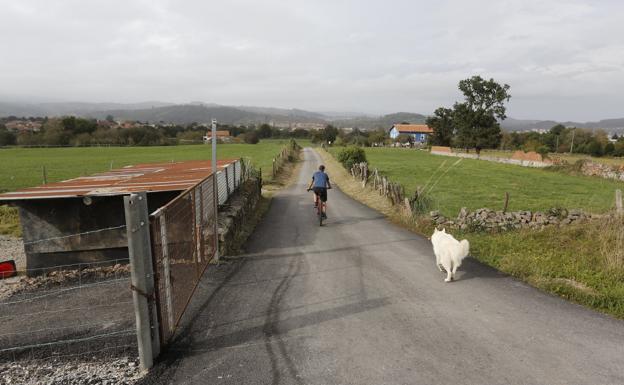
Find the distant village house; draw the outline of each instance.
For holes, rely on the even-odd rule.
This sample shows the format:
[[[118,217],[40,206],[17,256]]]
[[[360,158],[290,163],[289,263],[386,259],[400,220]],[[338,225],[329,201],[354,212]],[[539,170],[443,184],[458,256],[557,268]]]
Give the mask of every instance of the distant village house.
[[[217,140],[220,140],[224,142],[228,142],[232,139],[231,138],[229,131],[225,130],[217,130],[216,133]],[[205,143],[211,143],[212,137],[212,131],[208,129],[206,136],[203,137],[204,144]]]
[[[415,143],[425,143],[429,135],[433,133],[433,130],[429,126],[420,124],[394,124],[390,130],[389,135],[391,139],[397,139],[401,135],[407,135],[412,137]]]
[[[15,121],[10,121],[5,124],[6,129],[10,131],[17,132],[37,132],[41,130],[42,124],[41,122],[36,122],[25,120],[13,120]]]

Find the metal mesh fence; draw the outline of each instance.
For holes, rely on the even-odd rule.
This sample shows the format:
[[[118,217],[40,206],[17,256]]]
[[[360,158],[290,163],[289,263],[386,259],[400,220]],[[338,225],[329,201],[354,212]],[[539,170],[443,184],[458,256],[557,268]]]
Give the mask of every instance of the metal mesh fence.
[[[128,259],[101,263],[85,263],[61,266],[43,271],[28,270],[22,272],[37,276],[31,278],[23,276],[14,279],[10,293],[0,300],[0,363],[9,361],[74,357],[106,357],[125,356],[136,357],[136,331],[134,324],[132,297],[129,287],[129,276]]]
[[[225,204],[230,194],[237,189],[241,182],[242,161],[237,161],[229,164],[221,170],[217,172],[218,184],[218,204],[221,205]]]
[[[195,186],[187,190],[175,199],[159,209],[150,216],[150,233],[154,266],[157,308],[159,317],[160,341],[164,345],[171,339],[200,279],[209,262],[214,258],[216,250],[217,225],[216,214],[219,205],[225,204],[228,199],[240,186],[243,181],[256,174],[246,161],[239,160],[228,165],[215,174],[211,175]]]

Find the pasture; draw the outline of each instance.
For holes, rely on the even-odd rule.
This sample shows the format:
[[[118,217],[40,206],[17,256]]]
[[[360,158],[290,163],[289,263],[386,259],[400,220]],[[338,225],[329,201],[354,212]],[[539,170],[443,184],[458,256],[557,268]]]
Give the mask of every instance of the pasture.
[[[45,166],[48,183],[96,173],[133,164],[143,163],[211,159],[211,146],[199,144],[198,145],[131,147],[86,147],[52,148],[0,148],[0,192],[10,191],[43,184],[43,167]],[[289,140],[263,140],[257,144],[218,144],[217,155],[219,159],[237,158],[241,157],[250,158],[255,167],[262,169],[263,179],[270,179],[272,160]],[[16,210],[7,206],[0,206],[0,234],[20,235],[19,222]]]
[[[456,216],[462,206],[472,210],[484,207],[494,209],[503,209],[506,191],[510,194],[508,210],[547,210],[552,207],[581,208],[593,213],[602,213],[614,207],[614,190],[624,188],[624,183],[594,177],[574,176],[548,170],[530,168],[478,160],[432,155],[425,151],[391,148],[366,148],[366,156],[371,166],[405,186],[407,194],[411,196],[418,187],[424,186],[432,201],[431,210],[438,210],[446,216]],[[334,154],[340,149],[331,149]]]
[[[43,168],[45,165],[48,182],[54,182],[105,171],[114,168],[118,168],[128,165],[140,163],[211,159],[211,145],[193,145],[136,147],[80,147],[58,148],[6,148],[0,149],[0,191],[9,191],[43,184]],[[272,159],[289,140],[263,140],[257,144],[218,144],[218,159],[245,157],[250,158],[255,167],[262,168],[264,178],[270,177]]]

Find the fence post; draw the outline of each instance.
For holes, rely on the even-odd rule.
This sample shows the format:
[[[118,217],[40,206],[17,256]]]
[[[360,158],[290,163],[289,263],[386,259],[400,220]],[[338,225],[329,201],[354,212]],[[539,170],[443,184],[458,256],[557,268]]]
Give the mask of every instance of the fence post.
[[[226,186],[227,196],[229,200],[229,198],[231,193],[230,188],[229,178],[229,174],[228,172],[229,166],[228,166],[224,168],[225,174]]]
[[[152,261],[147,200],[146,192],[124,196],[125,214],[131,272],[131,285],[135,312],[138,347],[141,369],[146,370],[153,366],[153,360],[159,353],[160,345],[156,307],[154,301],[154,278]]]
[[[624,209],[622,196],[622,192],[620,189],[616,189],[615,193],[616,209],[617,214],[621,215],[624,214]]]

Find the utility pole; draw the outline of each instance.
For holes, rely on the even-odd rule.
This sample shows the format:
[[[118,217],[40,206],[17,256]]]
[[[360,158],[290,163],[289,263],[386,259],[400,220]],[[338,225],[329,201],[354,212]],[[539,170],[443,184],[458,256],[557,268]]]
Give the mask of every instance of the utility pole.
[[[214,211],[215,229],[215,237],[214,242],[215,248],[214,261],[219,262],[218,243],[219,236],[218,231],[218,187],[217,164],[217,120],[212,118],[211,125],[211,132],[212,158],[211,163],[212,167],[213,183]]]
[[[573,151],[574,143],[574,139],[576,128],[573,129],[570,151],[571,154]]]

